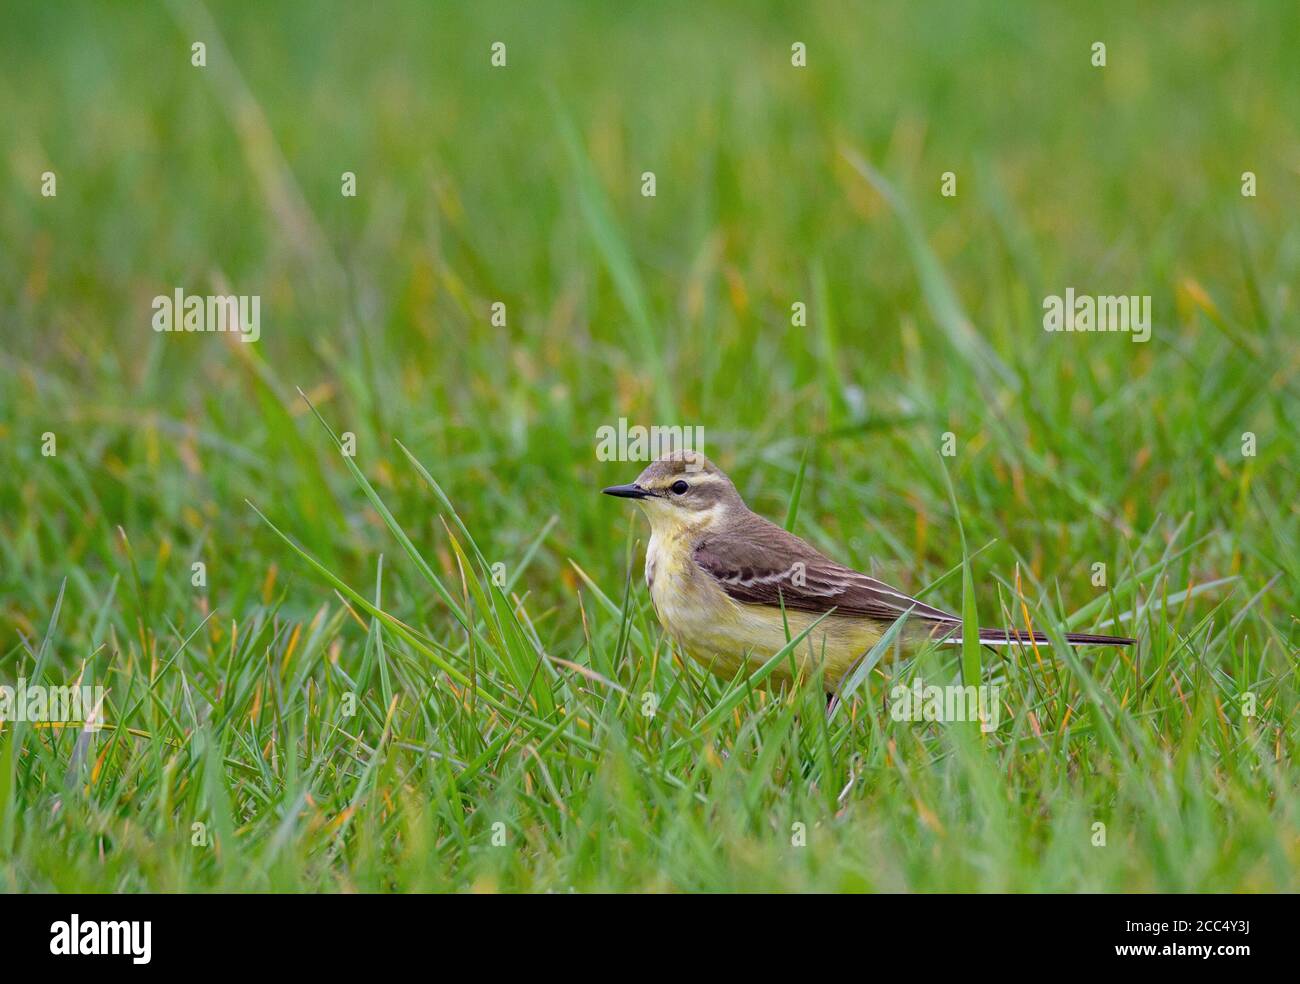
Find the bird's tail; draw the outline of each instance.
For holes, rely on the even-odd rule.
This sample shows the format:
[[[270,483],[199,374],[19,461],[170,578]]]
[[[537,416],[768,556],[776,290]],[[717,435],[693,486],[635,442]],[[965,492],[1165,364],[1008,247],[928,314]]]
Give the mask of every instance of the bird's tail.
[[[1046,644],[1050,641],[1045,633],[1013,629],[980,628],[979,639],[982,644],[1015,646],[1035,643]],[[1130,646],[1136,643],[1135,639],[1126,637],[1081,633],[1066,633],[1065,638],[1068,643],[1079,646],[1091,645],[1100,646]],[[960,627],[957,632],[943,640],[949,644],[961,642]]]

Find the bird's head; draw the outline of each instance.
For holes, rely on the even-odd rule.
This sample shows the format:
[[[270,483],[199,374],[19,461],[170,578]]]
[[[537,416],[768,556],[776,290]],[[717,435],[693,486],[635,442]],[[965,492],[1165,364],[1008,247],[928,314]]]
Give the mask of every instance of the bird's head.
[[[747,509],[729,477],[698,452],[686,450],[672,453],[649,464],[633,483],[608,487],[602,490],[604,494],[637,500],[649,519],[654,532],[666,535],[697,535],[726,522],[729,517]]]

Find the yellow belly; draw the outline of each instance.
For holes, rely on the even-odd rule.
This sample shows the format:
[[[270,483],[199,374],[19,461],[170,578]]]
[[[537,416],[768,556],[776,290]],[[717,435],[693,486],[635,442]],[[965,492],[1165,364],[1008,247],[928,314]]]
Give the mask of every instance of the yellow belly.
[[[647,556],[647,575],[656,612],[661,624],[689,655],[718,675],[730,678],[743,667],[752,673],[787,645],[787,633],[780,610],[767,606],[743,604],[733,600],[686,555],[652,539]],[[798,676],[808,678],[816,666],[824,666],[826,685],[836,687],[847,673],[880,638],[885,627],[871,619],[831,615],[823,619],[798,645],[792,657]],[[817,621],[817,615],[789,610],[784,614],[791,640]],[[790,680],[790,663],[785,660],[772,672],[774,677]]]

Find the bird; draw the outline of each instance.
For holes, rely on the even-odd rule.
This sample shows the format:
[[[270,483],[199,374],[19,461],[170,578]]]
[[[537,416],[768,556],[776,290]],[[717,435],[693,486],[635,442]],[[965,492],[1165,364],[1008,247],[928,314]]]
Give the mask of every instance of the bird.
[[[750,510],[727,475],[698,451],[677,450],[649,463],[634,482],[602,489],[605,495],[635,500],[650,521],[651,535],[646,549],[645,578],[656,615],[668,635],[692,658],[726,679],[761,667],[806,630],[809,636],[795,648],[795,671],[802,677],[821,665],[825,686],[835,689],[901,616],[907,615],[897,635],[904,653],[917,652],[924,644],[949,645],[962,643],[962,619],[827,557],[804,540]],[[1024,645],[1049,641],[1043,632],[980,627],[980,645]],[[1069,633],[1064,637],[1071,645],[1132,646],[1137,640],[1118,636]],[[792,677],[785,660],[770,672],[778,681]]]

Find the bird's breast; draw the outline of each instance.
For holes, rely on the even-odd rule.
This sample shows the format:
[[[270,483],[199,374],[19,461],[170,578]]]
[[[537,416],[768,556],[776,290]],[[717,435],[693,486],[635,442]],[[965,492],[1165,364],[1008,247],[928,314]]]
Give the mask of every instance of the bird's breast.
[[[662,535],[656,532],[652,536],[647,548],[645,573],[647,584],[658,616],[664,627],[678,635],[689,624],[698,621],[704,612],[717,607],[719,600],[729,601],[716,585],[705,582],[710,580],[691,558],[692,548],[684,537]]]
[[[666,630],[696,658],[724,676],[730,675],[743,663],[757,666],[783,648],[787,640],[811,627],[817,616],[799,611],[782,612],[769,606],[742,604],[729,597],[719,584],[694,562],[691,546],[682,539],[652,535],[646,555],[646,578],[657,617]],[[797,648],[796,662],[825,662],[829,680],[835,681],[880,638],[882,627],[876,620],[831,615],[813,629],[807,641]]]

